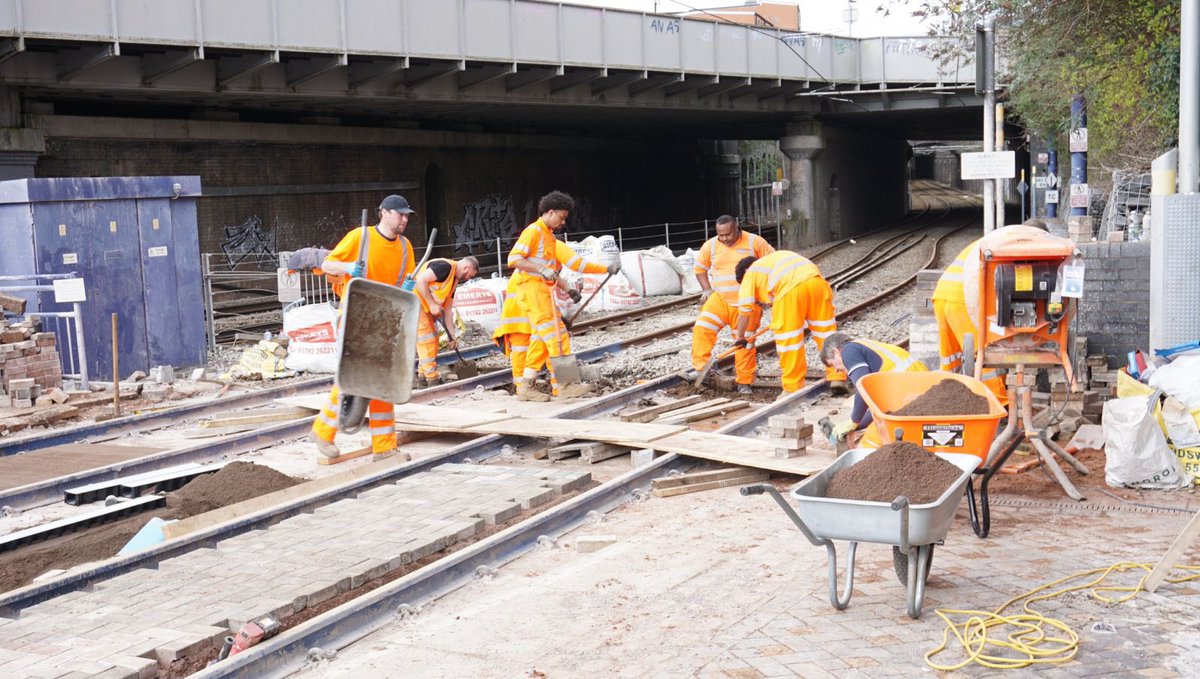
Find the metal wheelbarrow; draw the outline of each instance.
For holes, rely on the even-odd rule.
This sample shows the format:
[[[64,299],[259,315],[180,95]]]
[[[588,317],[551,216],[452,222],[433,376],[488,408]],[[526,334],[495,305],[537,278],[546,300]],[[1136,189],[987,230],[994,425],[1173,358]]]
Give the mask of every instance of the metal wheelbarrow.
[[[790,493],[799,513],[778,490],[767,484],[750,485],[741,489],[742,496],[769,493],[813,545],[826,547],[827,553],[830,604],[837,610],[846,609],[852,596],[856,548],[861,541],[893,545],[893,565],[898,577],[907,588],[907,614],[914,619],[919,617],[935,544],[943,544],[971,475],[981,460],[975,455],[940,453],[936,454],[963,471],[935,502],[911,506],[906,497],[900,496],[890,503],[837,499],[824,496],[831,476],[862,460],[875,450],[855,449],[844,454],[825,470],[798,485]],[[849,547],[846,557],[846,580],[840,597],[837,588],[837,555],[833,540],[848,540]]]
[[[345,396],[354,398],[342,398],[338,416],[340,429],[351,434],[360,427],[370,399],[396,404],[408,402],[412,391],[418,317],[420,305],[416,295],[391,285],[355,277],[348,283],[342,298],[342,325],[337,342],[338,364],[335,382]]]

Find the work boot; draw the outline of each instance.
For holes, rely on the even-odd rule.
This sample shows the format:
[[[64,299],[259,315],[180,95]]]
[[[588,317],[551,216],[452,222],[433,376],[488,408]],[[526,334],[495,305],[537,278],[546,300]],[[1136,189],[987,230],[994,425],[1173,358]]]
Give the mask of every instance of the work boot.
[[[589,395],[592,391],[592,385],[585,383],[573,383],[564,386],[559,389],[558,398],[563,400],[583,397]]]
[[[533,390],[530,380],[522,379],[516,381],[516,395],[519,401],[532,402],[547,402],[551,399],[549,395]]]
[[[849,394],[849,389],[848,384],[844,381],[831,381],[829,384],[829,388],[831,395],[838,396],[844,396]]]
[[[314,444],[318,452],[325,457],[330,458],[335,458],[340,456],[340,449],[333,443],[319,438],[314,432],[310,432],[308,436],[310,441]]]
[[[388,459],[395,457],[398,462],[410,461],[411,457],[407,452],[400,451],[396,448],[392,448],[387,450],[373,453],[372,459],[376,461]]]
[[[738,384],[736,390],[737,393],[742,394],[752,394],[754,393],[751,385],[743,384]]]
[[[699,370],[692,368],[694,369],[689,369],[681,373],[681,377],[685,380],[689,382],[694,382],[699,375]]]

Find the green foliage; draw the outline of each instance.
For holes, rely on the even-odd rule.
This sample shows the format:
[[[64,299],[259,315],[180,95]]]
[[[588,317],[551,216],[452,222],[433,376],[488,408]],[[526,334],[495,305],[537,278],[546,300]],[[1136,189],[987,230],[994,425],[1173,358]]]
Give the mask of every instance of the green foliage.
[[[1089,154],[1092,164],[1114,168],[1145,167],[1154,156],[1174,145],[1177,132],[1180,0],[893,0],[886,3],[896,10],[902,4],[915,14],[932,20],[931,34],[963,36],[973,45],[974,26],[989,12],[996,12],[998,55],[1004,68],[998,79],[1007,89],[1008,109],[1037,137],[1056,140],[1059,148],[1065,150],[1071,98],[1082,92],[1088,101]]]

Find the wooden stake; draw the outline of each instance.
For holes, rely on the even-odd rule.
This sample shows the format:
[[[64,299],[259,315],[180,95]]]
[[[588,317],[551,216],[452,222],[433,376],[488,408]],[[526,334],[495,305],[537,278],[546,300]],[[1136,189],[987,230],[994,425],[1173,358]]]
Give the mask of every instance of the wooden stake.
[[[112,342],[113,382],[113,400],[114,416],[118,417],[121,415],[118,354],[118,316],[114,312],[111,317],[112,325]]]
[[[1200,511],[1198,511],[1172,543],[1163,557],[1152,570],[1146,579],[1143,586],[1146,591],[1153,593],[1163,581],[1167,574],[1177,563],[1184,553],[1200,535]]]

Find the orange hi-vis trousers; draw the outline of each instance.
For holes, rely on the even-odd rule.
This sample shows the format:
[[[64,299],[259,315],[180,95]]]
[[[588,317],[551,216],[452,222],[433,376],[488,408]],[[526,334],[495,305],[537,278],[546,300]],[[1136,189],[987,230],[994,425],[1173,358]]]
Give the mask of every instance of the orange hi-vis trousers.
[[[807,371],[804,330],[807,323],[819,350],[827,337],[838,329],[833,304],[833,293],[827,281],[821,276],[813,276],[786,293],[773,302],[771,328],[774,334],[782,372],[782,387],[785,392],[794,392],[803,388]],[[843,381],[847,379],[845,375],[833,368],[826,368],[826,379],[832,381]]]
[[[427,380],[434,380],[438,378],[439,374],[437,367],[437,356],[439,345],[439,332],[433,315],[421,309],[418,315],[417,342],[418,372],[425,376]]]
[[[715,291],[704,304],[693,327],[691,356],[693,369],[701,370],[711,357],[720,331],[725,326],[736,327],[739,313],[736,304],[731,304]],[[757,364],[757,351],[752,347],[735,351],[736,383],[748,385],[753,382]],[[756,306],[754,312],[750,316],[746,331],[747,336],[753,333],[759,328],[762,315],[762,307]]]
[[[374,453],[382,453],[395,449],[397,445],[395,427],[394,405],[383,401],[371,400],[368,407],[369,430],[371,435],[372,449]],[[337,386],[334,386],[327,404],[314,420],[312,431],[319,439],[332,443],[338,431],[337,416],[340,392]]]
[[[933,299],[933,308],[938,328],[940,363],[940,370],[959,373],[963,367],[964,351],[963,342],[966,334],[972,333],[978,342],[979,336],[964,304],[952,301]],[[984,369],[982,380],[998,399],[1003,406],[1007,407],[1008,403],[1007,389],[1004,378],[994,369]]]
[[[552,295],[552,288],[539,279],[533,279],[518,283],[512,297],[522,316],[527,319],[531,331],[528,337],[528,347],[524,357],[525,363],[523,370],[518,375],[516,359],[512,353],[514,379],[531,378],[545,366],[549,367],[553,395],[559,395],[559,386],[552,363],[547,360],[569,354],[571,350],[569,334],[562,321]]]

